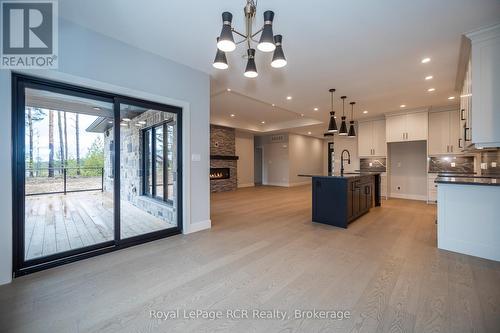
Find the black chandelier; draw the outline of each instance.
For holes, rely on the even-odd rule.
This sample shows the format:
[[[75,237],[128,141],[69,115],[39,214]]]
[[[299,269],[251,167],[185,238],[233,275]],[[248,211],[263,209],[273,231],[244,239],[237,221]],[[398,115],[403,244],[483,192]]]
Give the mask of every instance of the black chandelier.
[[[263,15],[264,17],[264,26],[253,34],[252,29],[252,25],[255,18],[256,10],[256,0],[248,0],[244,10],[246,25],[246,33],[244,34],[239,32],[232,27],[232,14],[229,12],[222,12],[222,18],[223,24],[221,33],[217,40],[217,51],[213,66],[218,69],[227,69],[228,65],[226,56],[226,52],[231,52],[235,50],[237,45],[246,42],[247,46],[247,63],[244,75],[250,78],[254,78],[258,76],[255,60],[255,50],[252,46],[252,43],[257,43],[257,49],[263,52],[274,52],[271,67],[278,68],[284,67],[287,63],[282,47],[282,35],[273,35],[273,31],[272,27],[274,16],[274,11],[265,11]],[[233,32],[243,38],[242,40],[235,42],[233,36]],[[255,39],[260,33],[260,40]]]

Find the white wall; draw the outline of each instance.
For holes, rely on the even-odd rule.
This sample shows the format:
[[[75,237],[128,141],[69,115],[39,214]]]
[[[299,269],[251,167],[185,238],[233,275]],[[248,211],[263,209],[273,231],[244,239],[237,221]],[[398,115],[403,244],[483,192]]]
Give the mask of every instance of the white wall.
[[[391,143],[388,146],[389,162],[389,181],[390,185],[389,192],[389,196],[407,199],[422,200],[427,200],[427,149],[425,140],[413,142]]]
[[[323,174],[323,140],[317,138],[294,134],[289,134],[289,186],[310,183],[310,178],[299,177],[298,174]]]
[[[59,70],[53,71],[38,70],[24,72],[29,74],[92,88],[179,106],[183,108],[184,174],[184,232],[191,232],[210,227],[209,164],[209,120],[210,84],[208,75],[131,46],[61,19],[59,27]],[[0,185],[4,192],[0,201],[0,283],[9,282],[11,278],[12,238],[12,219],[10,190],[11,186],[11,114],[10,71],[0,70],[0,113],[2,120],[0,127]],[[191,154],[200,156],[200,160],[191,162]]]
[[[285,186],[289,186],[289,157],[288,144],[286,141],[281,143],[267,143],[263,144],[263,185]]]
[[[239,158],[237,162],[237,177],[238,187],[247,187],[254,186],[254,134],[238,130],[236,130],[235,135],[235,153]]]
[[[360,169],[358,150],[357,137],[353,138],[335,135],[334,140],[333,138],[334,143],[335,167],[335,171],[340,173],[341,163],[340,164],[342,150],[346,149],[350,152],[351,160],[351,164],[344,163],[345,172],[353,172]],[[323,169],[324,173],[328,173],[328,142],[331,142],[331,139],[327,140],[324,140],[323,147]],[[344,155],[347,157],[347,154]]]

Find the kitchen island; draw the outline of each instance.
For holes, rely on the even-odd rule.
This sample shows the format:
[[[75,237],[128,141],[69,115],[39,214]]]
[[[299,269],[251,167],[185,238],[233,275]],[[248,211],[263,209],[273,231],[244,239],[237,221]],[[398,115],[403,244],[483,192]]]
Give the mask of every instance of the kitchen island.
[[[366,172],[368,173],[352,173],[316,175],[298,175],[305,177],[312,177],[312,221],[344,228],[350,223],[369,211],[372,206],[381,206],[380,193],[380,173]]]

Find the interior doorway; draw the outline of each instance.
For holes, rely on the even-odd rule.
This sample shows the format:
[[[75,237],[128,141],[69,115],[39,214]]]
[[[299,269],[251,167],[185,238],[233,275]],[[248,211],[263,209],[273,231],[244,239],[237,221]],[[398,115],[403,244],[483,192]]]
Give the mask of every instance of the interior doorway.
[[[261,186],[263,182],[263,177],[262,173],[263,167],[263,151],[262,147],[255,147],[254,156],[254,182],[255,186]]]

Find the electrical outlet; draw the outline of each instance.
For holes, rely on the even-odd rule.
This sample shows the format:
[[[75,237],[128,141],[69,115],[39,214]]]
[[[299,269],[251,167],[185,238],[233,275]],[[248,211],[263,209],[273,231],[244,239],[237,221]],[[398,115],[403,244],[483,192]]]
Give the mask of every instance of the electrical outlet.
[[[455,162],[451,162],[451,167],[456,167],[456,163]]]
[[[369,167],[372,167],[373,165],[373,163],[371,161],[369,164]]]
[[[485,162],[481,163],[480,167],[482,170],[486,170],[488,167],[487,163],[483,163]]]
[[[497,166],[497,162],[491,162],[491,166],[492,168],[496,168]]]

